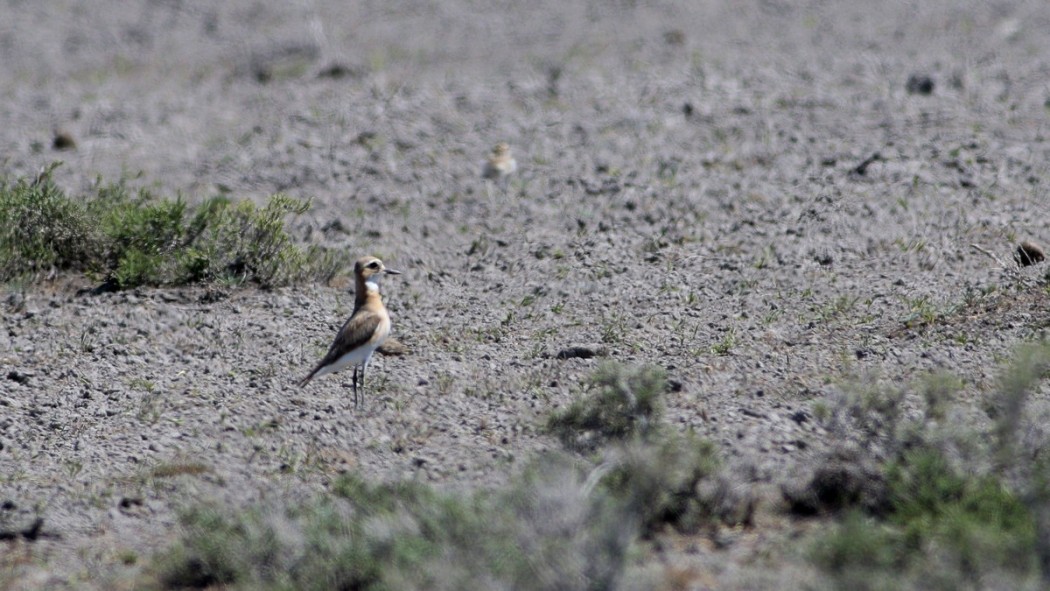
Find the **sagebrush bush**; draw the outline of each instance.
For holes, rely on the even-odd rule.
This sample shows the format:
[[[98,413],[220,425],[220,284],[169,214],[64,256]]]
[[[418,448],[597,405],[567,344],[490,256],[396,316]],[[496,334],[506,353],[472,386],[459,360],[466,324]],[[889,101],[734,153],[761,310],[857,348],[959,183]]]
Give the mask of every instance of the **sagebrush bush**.
[[[611,441],[626,441],[634,437],[647,438],[656,432],[662,411],[660,397],[666,388],[666,377],[663,369],[652,367],[628,368],[616,363],[611,362],[601,365],[588,383],[587,394],[573,402],[568,408],[551,416],[547,426],[568,448],[581,451],[594,450]]]
[[[862,388],[859,395],[840,396],[832,400],[824,424],[855,453],[868,453],[861,461],[878,466],[878,503],[866,495],[856,495],[854,508],[846,507],[846,519],[815,543],[812,556],[816,564],[832,577],[840,589],[973,589],[996,588],[1037,589],[1049,582],[1050,498],[1040,459],[1048,444],[1045,435],[1033,438],[1029,402],[1050,365],[1050,347],[1043,343],[1019,348],[1015,360],[1004,367],[998,389],[991,394],[987,408],[991,420],[985,423],[961,424],[952,401],[964,383],[948,376],[934,374],[920,383],[918,395],[904,387],[889,390]],[[902,411],[905,398],[925,403],[911,414]]]
[[[101,237],[84,204],[67,198],[52,180],[51,173],[57,164],[51,166],[35,179],[19,179],[13,183],[3,182],[0,186],[0,279],[5,281],[27,274],[35,274],[52,270],[84,270],[93,264],[101,242]]]
[[[691,435],[682,435],[661,427],[662,397],[667,388],[664,371],[654,367],[633,368],[610,362],[599,367],[588,381],[586,391],[565,410],[552,414],[547,425],[561,440],[568,450],[595,456],[594,483],[623,504],[638,523],[644,536],[649,537],[671,527],[682,533],[695,533],[703,526],[749,524],[756,502],[748,489],[733,484],[724,474],[714,443]]]
[[[609,469],[601,483],[613,497],[621,499],[639,520],[642,533],[647,537],[659,533],[669,526],[682,533],[695,533],[705,526],[751,524],[755,501],[748,488],[735,486],[723,473],[716,447],[712,442],[692,436],[667,435],[656,441],[635,441],[607,450],[605,464]]]
[[[844,519],[826,535],[819,538],[813,549],[813,560],[843,588],[860,589],[941,589],[988,588],[981,581],[992,578],[1011,581],[1014,588],[1029,588],[1038,575],[1035,551],[1035,527],[1031,514],[1018,497],[994,477],[964,475],[954,468],[941,456],[930,450],[917,450],[887,467],[891,511],[881,516],[864,515],[860,510],[848,511]]]
[[[123,181],[113,184],[100,184],[94,196],[73,198],[65,195],[52,180],[53,165],[34,180],[22,179],[0,187],[0,282],[52,270],[84,271],[121,290],[142,285],[177,285],[206,282],[253,283],[268,287],[311,279],[328,280],[349,261],[347,256],[313,246],[307,252],[295,245],[284,229],[285,218],[306,212],[308,203],[277,193],[262,208],[249,201],[234,203],[225,198],[213,198],[193,208],[181,199],[160,199],[143,189],[132,190]]]

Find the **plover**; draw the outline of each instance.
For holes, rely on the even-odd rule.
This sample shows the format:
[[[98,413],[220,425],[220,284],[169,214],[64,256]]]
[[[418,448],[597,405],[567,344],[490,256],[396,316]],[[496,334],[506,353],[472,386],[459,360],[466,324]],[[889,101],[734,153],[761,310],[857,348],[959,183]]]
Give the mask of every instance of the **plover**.
[[[505,142],[500,142],[494,146],[482,169],[482,178],[497,181],[501,187],[505,188],[509,176],[517,170],[517,163],[511,153],[510,146]]]
[[[339,331],[328,352],[321,361],[298,385],[303,387],[316,377],[339,371],[353,365],[353,389],[355,406],[359,404],[358,393],[358,371],[360,367],[362,400],[364,395],[365,374],[372,355],[387,338],[391,331],[391,320],[379,294],[379,281],[384,274],[400,274],[400,271],[389,269],[377,257],[365,256],[356,261],[354,271],[356,283],[355,292],[355,306],[352,314]]]

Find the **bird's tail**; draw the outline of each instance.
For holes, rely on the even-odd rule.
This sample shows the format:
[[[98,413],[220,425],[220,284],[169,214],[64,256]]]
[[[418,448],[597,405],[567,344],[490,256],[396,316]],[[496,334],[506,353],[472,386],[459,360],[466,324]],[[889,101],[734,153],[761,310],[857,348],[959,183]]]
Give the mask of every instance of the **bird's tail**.
[[[326,362],[327,358],[321,361],[307,376],[298,382],[298,387],[305,387],[313,378],[325,375],[333,371],[332,365]]]
[[[299,381],[296,385],[300,388],[305,387],[315,376],[319,368],[315,368],[311,373]]]

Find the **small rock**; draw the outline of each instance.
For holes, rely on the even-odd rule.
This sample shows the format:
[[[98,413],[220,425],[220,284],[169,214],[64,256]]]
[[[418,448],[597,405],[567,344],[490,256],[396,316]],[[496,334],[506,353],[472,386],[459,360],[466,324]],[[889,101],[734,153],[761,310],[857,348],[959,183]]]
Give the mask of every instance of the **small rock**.
[[[15,311],[21,311],[24,307],[25,301],[25,297],[23,293],[16,291],[11,291],[5,300],[7,305]]]
[[[52,148],[57,151],[68,150],[76,149],[76,143],[72,135],[65,131],[55,131],[52,143]]]
[[[731,547],[740,537],[738,533],[723,529],[716,529],[711,536],[711,540],[715,548],[720,550],[724,550]]]
[[[672,46],[681,46],[685,44],[686,36],[683,30],[675,28],[665,31],[663,36],[666,43]]]
[[[1045,253],[1041,247],[1034,243],[1026,240],[1020,244],[1015,252],[1014,258],[1018,263],[1022,267],[1036,264],[1045,260]]]
[[[906,89],[909,94],[931,95],[935,86],[933,79],[929,75],[916,74],[912,74],[908,79],[906,83]]]
[[[42,517],[37,517],[27,527],[20,529],[0,529],[0,540],[12,540],[22,538],[30,541],[34,541],[40,537],[42,526],[44,521]]]
[[[377,350],[381,354],[393,356],[399,356],[407,354],[409,351],[408,347],[396,339],[392,338],[388,338]]]
[[[28,372],[19,370],[11,370],[7,375],[7,379],[14,381],[20,384],[27,384],[30,378],[34,375],[32,372]]]
[[[328,234],[329,232],[343,234],[349,234],[348,228],[338,219],[333,219],[322,226],[321,231]]]
[[[599,345],[574,345],[561,350],[555,355],[555,359],[571,359],[575,358],[584,359],[590,359],[596,357],[605,356],[607,353],[605,349]]]
[[[377,136],[376,132],[370,131],[363,131],[356,136],[354,143],[363,146],[368,146]]]
[[[205,304],[216,303],[228,298],[228,294],[222,290],[209,288],[197,299],[198,303]]]
[[[354,78],[358,78],[363,75],[363,71],[359,68],[354,67],[339,63],[333,63],[323,69],[318,74],[318,78],[326,78],[339,79],[349,77]]]
[[[875,152],[856,166],[850,171],[851,174],[857,176],[862,176],[866,175],[867,169],[874,163],[882,160],[881,154],[879,152]]]
[[[122,497],[119,502],[118,505],[121,509],[125,510],[143,505],[143,499],[135,497]]]

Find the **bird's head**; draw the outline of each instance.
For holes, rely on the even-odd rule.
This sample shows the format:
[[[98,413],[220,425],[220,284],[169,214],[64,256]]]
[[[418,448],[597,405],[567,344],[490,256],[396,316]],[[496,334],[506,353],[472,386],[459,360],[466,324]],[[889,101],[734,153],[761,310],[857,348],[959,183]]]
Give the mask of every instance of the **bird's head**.
[[[354,273],[359,283],[363,283],[368,289],[378,290],[379,281],[384,275],[389,274],[396,275],[402,272],[387,268],[381,260],[372,256],[366,256],[357,260],[355,263]]]

